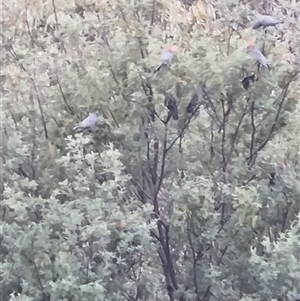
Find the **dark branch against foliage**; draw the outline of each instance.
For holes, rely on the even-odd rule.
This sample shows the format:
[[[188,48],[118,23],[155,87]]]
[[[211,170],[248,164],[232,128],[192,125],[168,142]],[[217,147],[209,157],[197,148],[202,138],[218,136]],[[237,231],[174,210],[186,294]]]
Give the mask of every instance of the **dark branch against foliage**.
[[[41,92],[36,85],[36,84],[32,76],[31,75],[20,61],[20,60],[13,47],[12,44],[9,44],[8,49],[9,52],[12,56],[18,63],[22,70],[28,75],[36,93],[36,98],[38,102],[39,110],[41,115],[41,119],[44,130],[45,135],[45,139],[48,139],[48,132],[42,106],[41,103],[40,95],[42,94]]]

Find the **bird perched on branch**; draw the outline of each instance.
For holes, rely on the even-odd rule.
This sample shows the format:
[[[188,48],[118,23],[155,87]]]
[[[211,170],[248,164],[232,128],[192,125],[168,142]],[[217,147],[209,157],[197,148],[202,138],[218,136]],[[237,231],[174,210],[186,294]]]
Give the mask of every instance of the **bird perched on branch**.
[[[255,76],[255,74],[250,74],[252,75],[245,76],[241,81],[241,82],[243,86],[243,88],[247,90],[251,85],[251,84],[257,80]]]
[[[173,96],[172,94],[168,93],[165,97],[165,106],[169,109],[170,115],[174,120],[178,120],[179,119],[178,114],[178,109],[176,100]]]
[[[256,61],[261,65],[269,69],[270,71],[270,66],[267,61],[266,57],[263,55],[259,49],[255,47],[252,41],[248,41],[247,46],[247,50]]]
[[[172,61],[175,55],[176,49],[177,48],[173,45],[169,47],[167,51],[162,54],[161,58],[161,62],[156,68],[154,72],[154,73],[160,70],[163,66],[171,64]]]
[[[197,106],[199,101],[199,97],[203,97],[202,98],[207,95],[206,86],[205,84],[201,83],[198,87],[193,95],[191,100],[187,107],[186,112],[192,114]]]
[[[90,113],[88,117],[82,121],[79,125],[74,127],[73,130],[75,131],[79,129],[83,130],[89,128],[93,129],[95,126],[97,122],[98,118],[97,112],[95,113]]]
[[[256,20],[253,26],[253,29],[257,29],[261,27],[265,27],[263,28],[270,26],[274,26],[277,30],[276,26],[277,24],[281,24],[285,22],[274,17],[266,15],[262,15]]]

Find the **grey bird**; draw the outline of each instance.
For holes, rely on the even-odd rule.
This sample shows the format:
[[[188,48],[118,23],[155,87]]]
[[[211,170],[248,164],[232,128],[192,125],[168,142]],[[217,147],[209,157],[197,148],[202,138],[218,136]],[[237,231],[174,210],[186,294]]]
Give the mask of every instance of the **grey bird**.
[[[262,15],[256,20],[253,26],[253,29],[257,29],[261,27],[263,27],[274,26],[276,29],[276,25],[284,23],[285,22],[274,17],[266,15]]]
[[[245,76],[241,81],[242,84],[244,89],[248,90],[252,83],[253,83],[257,80],[255,76],[255,74],[250,74],[252,75]]]
[[[97,112],[93,113],[90,113],[88,117],[83,120],[79,125],[74,127],[73,130],[75,131],[79,129],[83,129],[82,130],[89,128],[93,129],[97,123],[98,117]]]
[[[186,112],[192,114],[197,106],[199,101],[199,97],[203,98],[204,97],[207,95],[206,86],[205,84],[201,83],[198,87],[193,95],[191,100],[187,107]]]
[[[251,55],[258,63],[267,68],[270,70],[270,66],[267,61],[266,57],[263,55],[259,49],[255,47],[253,43],[249,41],[247,47],[248,52],[251,54]]]
[[[162,54],[161,58],[161,62],[156,68],[154,72],[154,73],[160,70],[163,66],[168,65],[171,63],[175,55],[175,50],[176,52],[175,46],[170,46],[167,51]]]
[[[175,120],[178,120],[179,118],[178,113],[178,109],[176,99],[170,94],[166,94],[165,99],[165,106],[169,109],[170,115],[168,116],[173,116],[171,117]]]
[[[298,294],[295,298],[295,300],[293,301],[300,301],[300,294]]]

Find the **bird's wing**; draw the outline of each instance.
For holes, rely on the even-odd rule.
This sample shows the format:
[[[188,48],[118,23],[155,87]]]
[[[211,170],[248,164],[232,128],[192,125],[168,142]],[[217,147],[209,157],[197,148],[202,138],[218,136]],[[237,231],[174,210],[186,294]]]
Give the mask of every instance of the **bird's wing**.
[[[258,29],[261,25],[260,21],[258,19],[253,25],[253,29]]]
[[[93,114],[90,115],[85,119],[81,122],[81,127],[90,127],[94,126],[97,120],[97,115]]]
[[[256,49],[256,53],[257,57],[262,63],[267,64],[267,60],[265,56],[264,56],[260,50]]]
[[[266,26],[275,25],[281,22],[280,21],[280,20],[274,17],[270,16],[263,16],[261,19],[260,23]]]
[[[162,55],[161,60],[162,63],[166,63],[172,61],[174,54],[168,51],[166,52]]]

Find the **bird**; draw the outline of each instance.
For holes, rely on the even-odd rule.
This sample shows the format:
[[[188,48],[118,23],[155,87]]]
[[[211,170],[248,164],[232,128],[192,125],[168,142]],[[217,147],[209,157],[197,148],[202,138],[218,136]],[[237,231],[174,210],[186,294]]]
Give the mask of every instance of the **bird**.
[[[295,300],[293,301],[300,301],[300,294],[298,294],[295,298]]]
[[[163,66],[168,65],[171,63],[175,55],[176,49],[177,48],[173,45],[169,47],[167,51],[163,53],[161,57],[161,61],[159,65],[156,68],[154,72],[155,73],[159,71]]]
[[[196,106],[198,105],[199,97],[203,97],[207,95],[206,86],[205,84],[201,83],[200,84],[193,95],[191,100],[187,107],[186,112],[192,114],[194,111]]]
[[[165,101],[164,101],[166,106],[169,110],[170,111],[170,115],[174,120],[178,120],[179,119],[178,114],[178,109],[176,100],[173,96],[172,94],[168,93],[165,97]]]
[[[98,118],[97,112],[93,113],[90,113],[88,117],[83,120],[79,125],[74,127],[73,130],[74,131],[78,130],[79,129],[83,129],[92,128],[92,130],[95,126],[97,122]]]
[[[256,79],[255,74],[250,74],[252,75],[249,75],[245,77],[241,80],[241,82],[243,86],[243,88],[247,90],[250,86],[252,81],[252,84],[255,80],[256,82]]]
[[[270,65],[269,65],[267,60],[265,56],[263,55],[259,49],[255,47],[252,41],[248,41],[247,46],[247,50],[256,61],[263,66],[269,69],[270,71]]]
[[[276,29],[276,25],[284,23],[284,21],[282,20],[280,20],[275,17],[270,16],[266,15],[261,15],[255,22],[253,26],[253,29],[257,29],[261,27],[262,27],[274,26]]]

